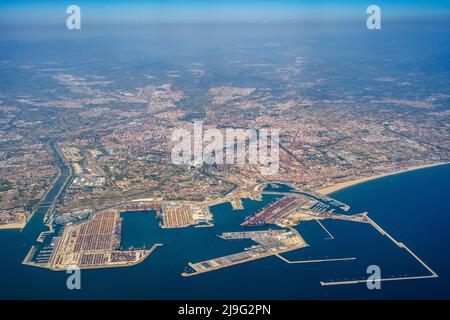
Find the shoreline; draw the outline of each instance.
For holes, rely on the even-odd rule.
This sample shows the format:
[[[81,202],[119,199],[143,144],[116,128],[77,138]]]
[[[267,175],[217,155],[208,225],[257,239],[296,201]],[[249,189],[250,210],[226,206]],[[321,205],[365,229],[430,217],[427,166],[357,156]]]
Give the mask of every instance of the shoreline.
[[[22,222],[17,222],[4,224],[0,224],[0,230],[4,230],[19,229],[23,229],[25,227],[26,223],[26,221]]]
[[[317,189],[314,191],[324,195],[328,195],[333,193],[351,186],[355,185],[372,180],[403,173],[411,171],[433,167],[438,166],[449,164],[449,162],[438,162],[440,163],[435,163],[415,166],[404,169],[394,171],[367,177],[358,178],[350,181],[342,182],[326,187]]]

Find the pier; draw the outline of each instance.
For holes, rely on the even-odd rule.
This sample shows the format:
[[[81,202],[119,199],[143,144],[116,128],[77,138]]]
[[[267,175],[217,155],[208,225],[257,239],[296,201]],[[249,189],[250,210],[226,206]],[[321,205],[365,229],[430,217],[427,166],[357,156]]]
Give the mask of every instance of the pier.
[[[339,201],[322,194],[316,192],[308,191],[310,192],[289,191],[285,192],[273,191],[263,191],[262,194],[281,195],[300,195],[305,196],[311,199],[324,203],[324,204],[333,206],[341,208],[344,211],[348,211],[350,208],[350,206]]]
[[[188,262],[188,265],[194,272],[183,272],[180,276],[187,277],[192,276],[207,272],[259,259],[302,248],[308,246],[308,245],[294,228],[289,230],[269,230],[261,231],[239,232],[231,232],[222,234],[220,237],[224,239],[250,239],[258,244],[244,251],[221,257],[195,263]]]
[[[317,219],[314,220],[323,228],[323,229],[328,235],[330,237],[326,238],[324,238],[328,240],[329,239],[334,239],[334,237],[324,225]]]
[[[283,261],[289,264],[298,264],[315,263],[328,262],[347,261],[355,260],[356,258],[357,257],[341,258],[319,259],[311,260],[296,260],[292,261],[287,259],[279,254],[274,255],[276,256]]]
[[[244,256],[240,259],[239,259],[225,263],[219,263],[215,262],[220,260],[218,259],[227,259],[237,257],[238,254],[231,255],[205,261],[197,263],[193,263],[189,262],[188,265],[196,271],[191,273],[183,272],[180,276],[187,277],[197,275],[203,273],[208,272],[235,265],[275,255],[286,252],[292,251],[304,247],[304,245],[301,246],[295,247],[277,251],[271,251],[263,253],[253,256],[252,255]]]
[[[238,198],[235,198],[230,201],[232,206],[232,209],[235,210],[242,210],[244,209],[243,204],[241,198],[237,197]]]

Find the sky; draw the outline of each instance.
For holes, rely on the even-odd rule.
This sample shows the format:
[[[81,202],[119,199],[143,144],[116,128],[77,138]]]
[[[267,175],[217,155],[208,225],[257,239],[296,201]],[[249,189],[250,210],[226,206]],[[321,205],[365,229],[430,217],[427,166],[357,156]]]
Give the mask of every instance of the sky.
[[[80,6],[84,24],[92,24],[130,22],[136,23],[193,22],[266,22],[312,20],[333,20],[357,18],[366,14],[366,9],[369,4],[378,4],[382,10],[382,14],[388,17],[415,17],[450,16],[450,0],[348,0],[164,0],[108,0],[48,0],[44,1],[28,0],[0,0],[0,25],[56,24],[66,17],[66,8],[73,4]]]

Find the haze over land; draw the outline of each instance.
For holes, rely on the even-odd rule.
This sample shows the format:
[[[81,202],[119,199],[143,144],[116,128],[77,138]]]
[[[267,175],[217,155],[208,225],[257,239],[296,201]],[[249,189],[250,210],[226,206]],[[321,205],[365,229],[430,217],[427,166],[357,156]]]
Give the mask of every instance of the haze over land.
[[[211,206],[230,201],[234,209],[243,210],[242,198],[261,200],[263,187],[273,182],[280,182],[305,193],[289,197],[282,191],[275,207],[268,206],[241,221],[243,225],[274,225],[290,228],[302,221],[337,218],[378,226],[363,213],[347,218],[340,210],[347,211],[347,206],[321,195],[372,177],[449,162],[450,133],[450,41],[449,8],[444,1],[382,2],[382,30],[368,30],[366,26],[366,7],[355,1],[343,2],[325,1],[313,6],[313,2],[269,1],[258,7],[255,2],[219,1],[213,4],[203,1],[147,2],[130,2],[126,7],[119,3],[80,2],[82,21],[81,30],[68,30],[65,25],[67,4],[30,1],[29,5],[6,2],[1,4],[0,46],[0,228],[23,228],[35,213],[52,231],[40,233],[36,244],[27,255],[25,263],[61,271],[74,262],[86,268],[133,265],[142,261],[158,246],[128,250],[121,247],[122,211],[155,211],[163,228],[209,227],[215,224]],[[204,130],[217,129],[222,133],[231,128],[262,130],[266,128],[280,129],[279,170],[272,175],[261,174],[258,166],[250,163],[242,165],[193,162],[188,165],[175,164],[171,159],[174,142],[171,138],[175,129],[193,130],[194,121],[202,122]],[[249,253],[264,258],[270,250],[300,249],[307,246],[298,231],[226,234],[224,238],[242,237],[255,240],[260,247]],[[226,256],[232,266],[236,258],[253,259],[239,254]],[[196,273],[205,273],[202,264],[193,264]],[[217,269],[220,258],[207,260]]]

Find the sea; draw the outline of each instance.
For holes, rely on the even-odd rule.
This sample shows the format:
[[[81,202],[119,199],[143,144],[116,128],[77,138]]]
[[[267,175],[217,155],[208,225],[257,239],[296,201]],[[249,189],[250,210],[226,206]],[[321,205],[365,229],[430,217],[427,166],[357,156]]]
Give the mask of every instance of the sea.
[[[318,263],[289,264],[273,256],[190,277],[180,276],[190,262],[196,262],[237,252],[255,244],[250,240],[225,240],[216,236],[224,232],[250,230],[239,225],[248,216],[277,199],[280,195],[265,195],[261,201],[243,199],[244,210],[233,210],[229,202],[211,207],[214,217],[214,227],[161,229],[155,212],[123,212],[122,248],[149,248],[156,243],[163,243],[151,255],[140,264],[130,267],[90,270],[81,270],[81,289],[69,290],[66,283],[70,274],[24,265],[22,261],[39,234],[46,229],[43,223],[43,212],[38,212],[23,230],[0,230],[0,299],[450,299],[450,211],[448,204],[450,189],[450,165],[443,165],[385,177],[355,185],[339,191],[330,196],[351,206],[349,214],[368,211],[370,217],[399,242],[403,243],[438,274],[438,278],[381,282],[380,289],[369,289],[366,284],[322,286],[321,281],[341,281],[365,279],[371,275],[366,270],[371,266],[378,266],[382,278],[429,275],[428,271],[405,250],[367,224],[340,220],[323,220],[322,224],[332,236],[316,221],[301,222],[296,228],[310,246],[282,255],[291,261],[348,258],[355,258],[350,260]],[[275,226],[267,226],[259,229],[278,228]]]

